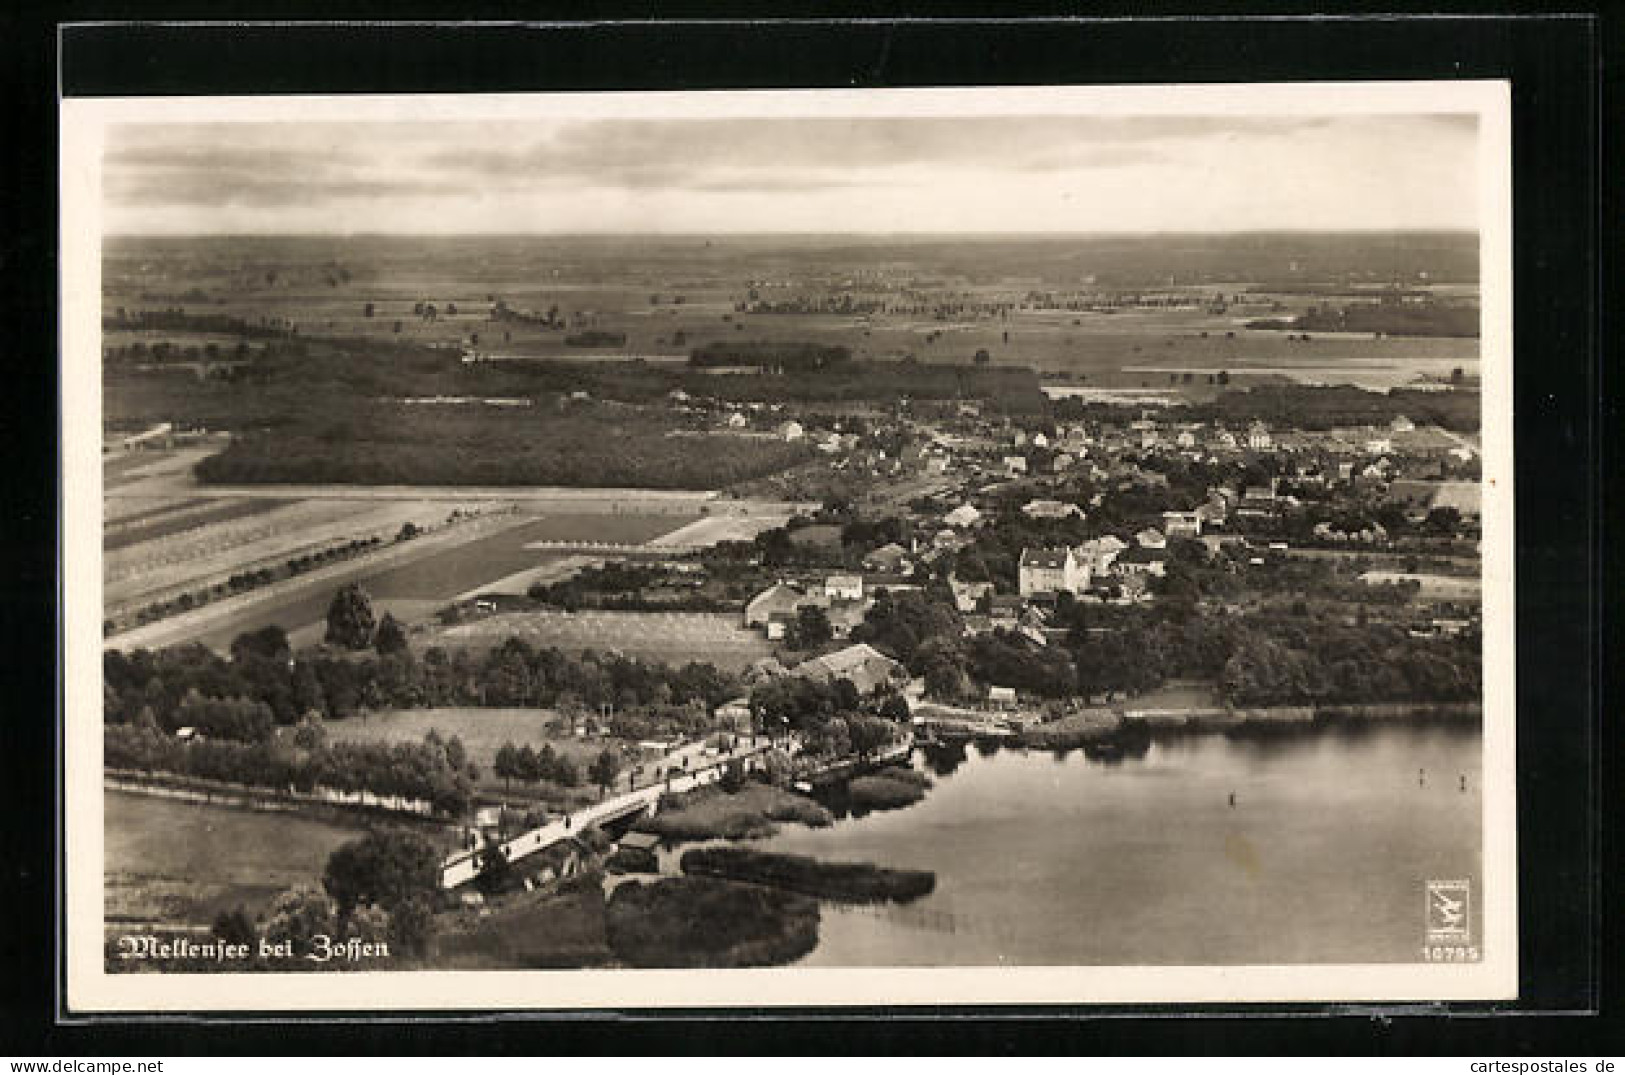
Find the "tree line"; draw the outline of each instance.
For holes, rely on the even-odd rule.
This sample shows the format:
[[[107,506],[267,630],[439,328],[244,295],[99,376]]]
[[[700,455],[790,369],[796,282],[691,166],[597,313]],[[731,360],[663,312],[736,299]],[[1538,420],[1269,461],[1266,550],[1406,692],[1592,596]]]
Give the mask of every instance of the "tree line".
[[[327,743],[322,735],[273,737],[254,741],[202,738],[185,741],[163,732],[146,710],[134,723],[104,725],[104,763],[108,768],[210,780],[272,791],[363,793],[424,803],[438,816],[463,817],[472,802],[477,768],[467,760],[460,743],[428,735],[422,743]]]
[[[225,721],[210,707],[222,701],[264,708],[274,725],[296,725],[311,715],[340,721],[364,710],[458,706],[552,707],[570,711],[602,710],[695,713],[682,719],[705,721],[713,707],[740,693],[740,680],[708,663],[690,662],[677,668],[613,654],[539,648],[515,636],[484,653],[430,648],[418,658],[406,647],[387,653],[347,653],[320,647],[293,653],[281,628],[272,627],[238,636],[227,658],[200,644],[125,652],[113,648],[104,653],[104,719],[111,724],[130,724],[144,710],[150,710],[158,727],[169,733],[204,720]],[[264,715],[255,707],[245,726],[258,727]]]
[[[947,700],[979,699],[988,685],[1010,686],[1029,696],[1057,699],[1149,691],[1175,678],[1215,681],[1226,701],[1238,705],[1290,705],[1323,703],[1471,701],[1479,697],[1482,674],[1477,632],[1446,638],[1416,637],[1400,625],[1369,622],[1345,624],[1310,615],[1309,610],[1230,612],[1200,608],[1194,595],[1137,606],[1090,605],[1062,594],[1049,623],[1058,634],[1044,644],[1015,631],[997,630],[968,637],[947,585],[936,579],[923,590],[881,595],[853,635],[899,660],[924,680],[929,695]]]

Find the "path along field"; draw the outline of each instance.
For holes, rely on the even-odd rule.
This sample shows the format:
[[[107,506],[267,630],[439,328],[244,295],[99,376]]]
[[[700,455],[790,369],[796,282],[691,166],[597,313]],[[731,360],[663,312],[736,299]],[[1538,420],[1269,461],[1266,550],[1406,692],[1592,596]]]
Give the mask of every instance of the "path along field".
[[[363,834],[363,829],[298,814],[263,812],[108,790],[104,800],[104,865],[108,920],[208,925],[219,912],[244,904],[251,916],[265,909],[282,889],[304,885],[318,886],[329,854],[340,845]]]
[[[369,592],[380,615],[386,610],[407,622],[419,620],[441,605],[480,585],[563,557],[524,548],[530,542],[550,539],[557,533],[573,534],[586,524],[645,533],[682,522],[681,516],[559,516],[530,519],[463,542],[426,550],[426,555],[412,556],[410,543],[403,558],[379,564],[363,561],[337,579],[292,580],[273,598],[246,606],[240,614],[217,620],[206,628],[168,642],[193,639],[222,650],[240,633],[271,625],[282,626],[300,644],[319,640],[319,629],[313,638],[311,628],[323,620],[334,592],[346,582],[358,582]]]
[[[799,504],[724,500],[702,491],[659,492],[627,489],[475,488],[371,486],[198,486],[191,465],[214,448],[128,453],[104,463],[107,554],[104,558],[104,599],[110,610],[129,609],[224,581],[229,575],[370,535],[389,542],[407,521],[425,529],[441,525],[452,510],[521,512],[523,521],[465,523],[401,547],[391,544],[364,557],[132,630],[114,640],[119,646],[156,646],[198,641],[223,650],[240,632],[278,624],[300,645],[317,641],[330,596],[342,584],[358,581],[370,591],[377,607],[407,622],[422,620],[444,604],[496,585],[524,587],[541,575],[551,578],[580,561],[570,549],[526,549],[537,542],[599,542],[637,546],[680,530],[689,536],[660,546],[702,544],[751,535],[786,518]]]
[[[569,651],[585,650],[614,651],[648,661],[678,665],[692,661],[708,662],[727,670],[739,671],[774,652],[767,640],[756,632],[741,627],[737,613],[623,612],[587,611],[580,612],[544,611],[500,614],[452,627],[430,629],[423,638],[423,644],[456,648],[487,649],[514,635],[538,648],[553,647]]]

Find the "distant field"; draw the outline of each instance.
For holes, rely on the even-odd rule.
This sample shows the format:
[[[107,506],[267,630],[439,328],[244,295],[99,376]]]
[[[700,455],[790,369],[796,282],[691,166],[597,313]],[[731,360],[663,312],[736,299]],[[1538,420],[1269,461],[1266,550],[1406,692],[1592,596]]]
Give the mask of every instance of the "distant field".
[[[380,612],[387,609],[409,622],[422,619],[444,604],[496,582],[570,559],[569,553],[526,548],[534,542],[596,540],[637,542],[675,528],[694,516],[686,512],[666,514],[564,512],[505,526],[470,540],[394,562],[359,568],[350,581],[359,582],[372,596]],[[221,650],[242,632],[276,624],[289,632],[297,644],[319,640],[319,625],[339,583],[300,585],[294,580],[285,593],[267,598],[189,636]],[[290,510],[371,520],[380,512],[392,528],[421,508],[439,515],[448,505],[420,505],[412,501],[280,501]],[[147,548],[162,549],[164,542],[121,550],[118,556],[128,558]],[[216,551],[211,544],[209,563],[232,556],[228,545]],[[134,570],[134,560],[121,560],[125,574]],[[424,516],[419,522],[433,521],[434,516]]]
[[[735,613],[542,612],[497,614],[469,624],[432,630],[425,643],[464,648],[490,648],[510,636],[519,636],[535,647],[555,647],[566,650],[615,650],[644,660],[675,664],[699,661],[738,671],[773,653],[771,645],[760,634],[742,628]]]
[[[425,527],[444,519],[445,505],[404,501],[349,502],[335,501],[275,501],[269,509],[112,550],[104,560],[105,599],[110,606],[125,606],[174,587],[205,583],[266,560],[273,560],[370,535],[391,539],[406,521]]]
[[[134,525],[181,512],[194,513],[218,502],[210,497],[193,497],[180,500],[158,503],[146,508],[137,508],[115,516],[110,512],[104,512],[104,523],[107,527]],[[122,500],[114,500],[113,505],[122,504]]]
[[[712,545],[726,541],[750,541],[761,531],[783,525],[789,518],[788,514],[745,517],[726,516],[701,518],[651,541],[651,547],[693,545]]]
[[[265,910],[277,894],[288,887],[318,885],[330,852],[364,833],[360,823],[353,827],[301,815],[263,812],[173,800],[110,790],[105,795],[104,857],[109,919],[207,924],[221,911],[245,904],[251,916]]]
[[[213,503],[199,510],[187,509],[160,510],[144,519],[127,517],[118,521],[120,525],[104,536],[103,548],[109,552],[146,542],[158,540],[202,527],[260,514],[286,506],[286,501],[262,499],[236,499]]]
[[[374,597],[449,600],[468,591],[554,559],[556,555],[526,547],[540,541],[601,541],[639,543],[681,525],[684,517],[675,515],[560,514],[551,515],[398,567],[393,567],[363,580],[363,584]]]
[[[640,544],[670,532],[684,524],[683,516],[614,512],[616,513],[560,514],[547,516],[534,530],[527,532],[527,540],[531,542],[561,541],[566,542],[605,542],[621,544]]]

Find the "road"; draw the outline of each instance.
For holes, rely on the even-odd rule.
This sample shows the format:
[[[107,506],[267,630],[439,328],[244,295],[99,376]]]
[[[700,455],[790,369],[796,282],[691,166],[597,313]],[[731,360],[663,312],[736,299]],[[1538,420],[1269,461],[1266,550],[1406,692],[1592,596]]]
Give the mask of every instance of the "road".
[[[609,798],[525,833],[500,845],[511,863],[573,836],[599,820],[621,817],[631,811],[652,806],[665,792],[682,793],[720,780],[726,763],[756,756],[772,748],[771,742],[739,748],[684,776],[673,778],[670,783],[658,782]],[[478,872],[478,851],[458,851],[443,861],[441,883],[443,888],[451,889],[473,880]],[[682,750],[691,749],[699,744],[692,744]],[[677,756],[681,750],[664,760]]]

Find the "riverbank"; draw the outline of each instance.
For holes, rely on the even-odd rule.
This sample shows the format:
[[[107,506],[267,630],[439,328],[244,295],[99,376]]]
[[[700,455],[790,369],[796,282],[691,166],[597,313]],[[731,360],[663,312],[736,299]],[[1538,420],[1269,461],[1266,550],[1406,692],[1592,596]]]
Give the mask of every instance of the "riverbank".
[[[1011,745],[1035,749],[1118,748],[1129,746],[1155,732],[1170,731],[1201,732],[1276,731],[1336,724],[1377,723],[1432,723],[1477,724],[1482,718],[1482,704],[1477,702],[1446,703],[1395,703],[1237,708],[1227,707],[1185,707],[1174,709],[1134,708],[1111,709],[1096,707],[1068,714],[1055,722],[1020,724],[1006,740]]]
[[[310,792],[263,788],[171,773],[141,773],[129,769],[104,769],[103,790],[187,803],[272,814],[284,814],[351,825],[385,824],[414,828],[425,833],[445,831],[446,823],[426,811],[426,804],[361,791],[347,792],[320,787]]]

